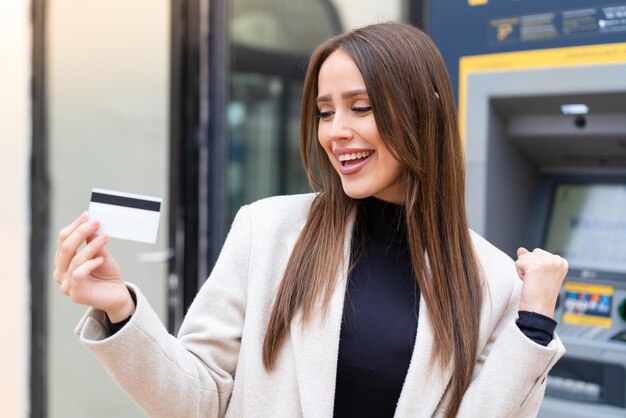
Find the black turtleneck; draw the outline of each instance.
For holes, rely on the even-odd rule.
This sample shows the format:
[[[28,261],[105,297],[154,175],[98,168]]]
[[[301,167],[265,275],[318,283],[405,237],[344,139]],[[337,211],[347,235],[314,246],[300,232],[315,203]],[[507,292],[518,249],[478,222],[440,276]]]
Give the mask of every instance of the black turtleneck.
[[[393,416],[410,361],[416,337],[419,299],[419,290],[412,270],[407,242],[403,207],[372,198],[368,198],[361,201],[352,247],[353,267],[349,275],[340,336],[334,412],[335,417],[389,417]]]
[[[349,274],[340,335],[334,410],[334,418],[355,417],[393,417],[410,362],[417,332],[418,309],[420,294],[411,265],[406,234],[404,211],[402,207],[373,198],[361,200],[352,245],[352,268]],[[556,321],[536,313],[520,312],[518,326],[524,334],[534,341],[545,346],[552,340]]]

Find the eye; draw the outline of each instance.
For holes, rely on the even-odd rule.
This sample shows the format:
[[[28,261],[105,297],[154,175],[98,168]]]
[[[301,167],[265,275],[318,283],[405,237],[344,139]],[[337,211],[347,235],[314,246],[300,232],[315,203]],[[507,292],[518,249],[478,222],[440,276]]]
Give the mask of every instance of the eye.
[[[332,111],[318,111],[317,115],[316,115],[318,119],[323,120],[325,121],[330,119],[334,114],[336,112]]]
[[[356,107],[352,107],[352,111],[356,113],[357,114],[364,114],[369,112],[373,109],[372,108],[371,106],[360,106]]]

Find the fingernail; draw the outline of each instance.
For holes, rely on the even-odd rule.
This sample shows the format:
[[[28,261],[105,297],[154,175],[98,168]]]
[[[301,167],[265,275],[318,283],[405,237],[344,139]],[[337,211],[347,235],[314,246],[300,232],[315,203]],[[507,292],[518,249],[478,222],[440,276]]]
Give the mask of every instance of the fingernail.
[[[104,234],[100,236],[100,240],[103,242],[108,242],[108,241],[110,237],[108,234]]]
[[[87,211],[84,211],[80,217],[80,220],[83,221],[87,220],[88,219],[88,215],[89,215]]]
[[[89,223],[89,226],[94,227],[98,225],[98,221],[94,219],[95,220],[91,220]]]

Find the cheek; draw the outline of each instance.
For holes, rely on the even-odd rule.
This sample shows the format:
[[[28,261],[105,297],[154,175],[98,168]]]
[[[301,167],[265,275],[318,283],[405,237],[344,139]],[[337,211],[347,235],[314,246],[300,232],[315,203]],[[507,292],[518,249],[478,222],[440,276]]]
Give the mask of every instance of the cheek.
[[[319,128],[317,134],[317,138],[318,142],[324,149],[327,153],[332,153],[332,142],[329,138],[329,137],[326,133],[322,128]]]
[[[323,127],[318,124],[317,131],[317,139],[318,141],[323,147],[326,142],[325,138],[327,138],[327,136],[324,131]]]
[[[385,154],[385,158],[383,163],[385,171],[390,178],[396,179],[399,177],[401,169],[400,164],[388,151]]]

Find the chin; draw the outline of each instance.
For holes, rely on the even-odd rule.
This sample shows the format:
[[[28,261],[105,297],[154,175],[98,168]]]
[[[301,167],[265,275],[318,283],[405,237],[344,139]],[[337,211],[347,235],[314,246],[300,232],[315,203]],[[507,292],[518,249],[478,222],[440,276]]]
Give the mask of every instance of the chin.
[[[364,199],[372,196],[372,194],[365,191],[352,190],[343,188],[344,192],[348,197],[349,197],[353,199]]]

